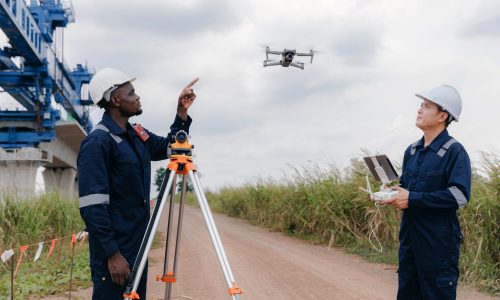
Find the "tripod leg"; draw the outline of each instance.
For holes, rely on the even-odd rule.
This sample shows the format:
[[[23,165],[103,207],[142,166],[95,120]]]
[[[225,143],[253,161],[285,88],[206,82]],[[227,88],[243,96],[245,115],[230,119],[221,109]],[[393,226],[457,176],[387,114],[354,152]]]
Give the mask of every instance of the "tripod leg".
[[[180,246],[182,227],[185,198],[187,186],[187,176],[183,174],[182,179],[182,188],[180,198],[179,209],[177,229],[176,237],[174,254],[173,263],[173,270],[172,275],[175,279],[177,268],[177,262]],[[166,286],[165,293],[165,300],[171,300],[172,282],[168,282]]]
[[[229,270],[229,275],[231,282],[235,282],[231,272],[228,261],[217,230],[208,203],[207,199],[202,189],[201,183],[199,180],[199,178],[196,173],[194,173],[194,177],[197,182],[197,186],[199,187],[201,193],[203,206],[202,209],[206,210],[210,225],[215,234],[217,238],[217,245],[219,248],[221,252],[223,260],[225,266],[227,266],[227,270]]]
[[[147,260],[147,256],[150,250],[155,233],[162,214],[165,202],[164,197],[164,191],[169,190],[172,186],[176,172],[168,169],[161,187],[159,196],[153,212],[148,224],[145,235],[141,243],[141,246],[133,268],[129,275],[124,293],[124,300],[129,299],[138,299],[136,292]],[[168,182],[164,182],[168,175]]]
[[[165,251],[164,266],[163,273],[166,274],[168,268],[169,254],[169,248],[171,237],[171,230],[173,219],[174,206],[175,200],[176,179],[177,175],[173,180],[172,187],[170,193],[169,211],[167,227],[166,247]]]
[[[234,300],[238,300],[239,296],[242,292],[236,285],[230,266],[217,230],[205,195],[201,188],[201,184],[197,175],[198,174],[191,171],[189,171],[190,180],[193,184],[201,210],[203,215],[215,250],[227,285],[231,296]]]
[[[168,275],[167,272],[169,264],[170,250],[170,245],[172,229],[173,215],[174,211],[175,195],[176,188],[177,176],[175,176],[172,184],[170,198],[169,207],[169,211],[167,227],[167,233],[165,245],[165,255],[164,260],[163,277],[166,277]],[[158,276],[156,280],[160,280],[160,276]],[[168,299],[170,298],[166,298],[164,299]]]
[[[151,229],[152,221],[158,213],[160,206],[160,204],[164,201],[163,198],[165,191],[171,188],[166,186],[173,184],[169,182],[169,179],[172,171],[169,169],[167,169],[161,184],[159,192],[152,215],[150,219],[144,236],[141,242],[141,246],[133,266],[132,271],[136,271],[140,261],[140,257],[142,257],[145,245],[145,241],[148,239],[148,235],[151,233]],[[130,281],[134,279],[132,278]]]

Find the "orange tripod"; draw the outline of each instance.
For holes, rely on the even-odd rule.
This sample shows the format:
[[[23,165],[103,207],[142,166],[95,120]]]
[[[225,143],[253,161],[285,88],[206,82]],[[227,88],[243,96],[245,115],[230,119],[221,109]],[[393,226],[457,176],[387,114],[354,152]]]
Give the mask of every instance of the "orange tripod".
[[[158,226],[166,200],[165,191],[170,191],[170,197],[165,254],[163,274],[157,276],[156,280],[166,283],[164,300],[171,299],[172,284],[176,282],[177,260],[179,251],[183,216],[183,211],[187,186],[187,176],[191,182],[194,190],[216,253],[227,285],[229,294],[233,300],[240,300],[239,295],[243,293],[236,284],[209,207],[207,199],[201,187],[196,168],[192,160],[192,150],[193,146],[188,142],[188,137],[187,133],[183,131],[179,131],[175,136],[175,140],[170,146],[171,152],[170,161],[163,181],[161,186],[156,204],[149,222],[136,260],[128,278],[124,294],[124,300],[129,299],[140,299],[137,290],[143,272],[156,230]],[[176,179],[177,175],[182,175],[182,187],[180,197],[178,220],[173,259],[173,267],[172,272],[168,270],[169,266],[171,235],[173,219],[176,184]]]

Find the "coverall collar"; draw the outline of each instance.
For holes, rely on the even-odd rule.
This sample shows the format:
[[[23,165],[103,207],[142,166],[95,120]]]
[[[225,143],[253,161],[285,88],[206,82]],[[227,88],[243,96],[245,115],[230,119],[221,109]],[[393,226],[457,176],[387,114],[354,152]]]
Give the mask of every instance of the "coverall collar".
[[[101,123],[106,126],[110,131],[112,133],[118,135],[120,135],[127,132],[123,129],[113,120],[109,114],[105,112],[103,115]],[[130,124],[131,123],[127,123],[127,130],[130,133],[136,133],[132,130],[128,130],[132,128]]]
[[[428,145],[429,148],[436,152],[438,152],[441,148],[449,139],[449,135],[447,129],[444,129],[439,135],[435,137],[433,141]],[[423,147],[424,143],[424,137],[422,137],[418,142],[415,147]]]

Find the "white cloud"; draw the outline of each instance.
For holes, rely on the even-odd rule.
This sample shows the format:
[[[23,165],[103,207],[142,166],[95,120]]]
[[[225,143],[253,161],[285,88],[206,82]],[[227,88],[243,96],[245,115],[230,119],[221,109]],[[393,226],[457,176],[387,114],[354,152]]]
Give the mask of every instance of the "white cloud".
[[[110,65],[137,76],[136,89],[142,98],[144,114],[133,120],[158,133],[165,134],[175,114],[176,99],[183,86],[196,76],[201,77],[195,88],[198,97],[190,112],[194,120],[191,130],[196,156],[204,184],[211,187],[242,183],[271,175],[279,178],[288,164],[299,166],[315,161],[322,165],[334,163],[341,169],[364,148],[387,154],[395,161],[400,161],[406,146],[420,137],[422,133],[413,125],[419,102],[414,93],[444,83],[452,84],[461,92],[464,102],[462,121],[450,127],[450,132],[464,144],[473,158],[482,150],[500,150],[500,137],[491,130],[498,127],[500,85],[497,80],[500,69],[498,22],[500,4],[496,1],[313,1],[157,1],[137,2],[76,0],[74,4],[77,16],[76,23],[69,26],[65,34],[65,59],[74,64],[86,61],[97,70]],[[264,50],[261,45],[270,45],[273,49],[294,48],[300,51],[319,50],[312,65],[306,63],[305,70],[277,67],[263,68]]]

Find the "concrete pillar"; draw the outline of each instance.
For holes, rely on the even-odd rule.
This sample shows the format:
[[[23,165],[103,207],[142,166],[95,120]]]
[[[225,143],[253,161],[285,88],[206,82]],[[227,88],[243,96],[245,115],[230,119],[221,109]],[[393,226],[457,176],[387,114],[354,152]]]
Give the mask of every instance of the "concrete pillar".
[[[44,163],[51,162],[52,158],[51,154],[46,151],[35,148],[9,149],[0,149],[0,188],[3,193],[19,198],[31,197],[35,195],[36,177],[38,168]]]
[[[77,195],[75,188],[75,183],[77,172],[72,168],[54,168],[46,167],[44,171],[42,172],[44,180],[45,186],[46,191],[54,190],[58,192],[67,197],[72,198]]]

